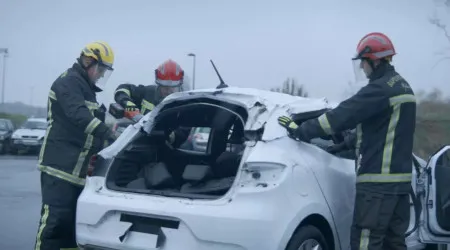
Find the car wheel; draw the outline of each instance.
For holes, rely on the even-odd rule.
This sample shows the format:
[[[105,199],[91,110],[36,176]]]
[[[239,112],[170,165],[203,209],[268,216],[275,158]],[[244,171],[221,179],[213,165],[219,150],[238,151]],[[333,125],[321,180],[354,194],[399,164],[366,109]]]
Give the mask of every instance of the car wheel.
[[[296,231],[290,240],[285,250],[329,250],[328,246],[324,237],[320,230],[315,227],[310,225],[305,225],[307,226],[303,226]]]

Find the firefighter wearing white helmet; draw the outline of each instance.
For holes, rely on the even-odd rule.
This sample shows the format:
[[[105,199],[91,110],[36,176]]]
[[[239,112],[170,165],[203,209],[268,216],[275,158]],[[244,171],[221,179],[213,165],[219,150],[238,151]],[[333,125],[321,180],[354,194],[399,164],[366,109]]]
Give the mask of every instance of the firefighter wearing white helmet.
[[[103,86],[113,70],[114,54],[112,49],[106,42],[98,41],[86,45],[75,63],[55,80],[50,89],[48,99],[48,127],[39,156],[38,168],[41,172],[41,189],[42,199],[41,218],[36,239],[35,250],[76,249],[75,226],[76,203],[84,185],[88,159],[95,153],[102,149],[106,140],[114,139],[113,134],[104,122],[106,108],[97,104],[96,93],[101,91],[99,85]]]

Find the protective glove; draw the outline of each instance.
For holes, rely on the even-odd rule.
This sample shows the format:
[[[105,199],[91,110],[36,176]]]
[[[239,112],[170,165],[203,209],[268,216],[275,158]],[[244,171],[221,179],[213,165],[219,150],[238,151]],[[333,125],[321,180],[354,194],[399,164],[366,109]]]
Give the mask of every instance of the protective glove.
[[[132,102],[131,101],[127,101],[125,105],[125,111],[124,116],[129,119],[133,119],[135,116],[140,114],[140,112],[136,105]]]
[[[310,137],[309,139],[303,131],[302,127],[297,125],[290,117],[284,116],[280,116],[278,119],[278,123],[285,128],[288,132],[289,136],[293,137],[293,138],[301,140],[309,143],[311,138]]]
[[[290,118],[286,116],[280,116],[278,119],[278,123],[282,126],[288,131],[289,135],[293,136],[295,131],[297,130],[299,126]]]
[[[343,143],[333,145],[326,148],[326,151],[329,153],[333,154],[347,149],[347,147],[345,143],[346,142],[341,142]]]
[[[125,112],[132,112],[137,111],[139,110],[136,105],[137,104],[132,103],[134,102],[128,101],[127,101],[124,108],[125,108]]]

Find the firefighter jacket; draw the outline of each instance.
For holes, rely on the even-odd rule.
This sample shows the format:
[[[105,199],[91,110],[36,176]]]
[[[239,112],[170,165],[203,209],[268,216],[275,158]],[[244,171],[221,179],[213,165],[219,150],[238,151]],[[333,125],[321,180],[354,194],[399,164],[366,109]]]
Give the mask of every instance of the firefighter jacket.
[[[117,103],[126,108],[127,101],[131,101],[139,108],[140,112],[144,115],[153,110],[154,107],[160,103],[164,99],[160,96],[157,85],[150,85],[146,86],[142,85],[135,85],[127,83],[118,86],[115,92],[114,98]],[[190,134],[191,128],[181,127],[173,131],[175,136],[171,144],[175,147],[179,147],[183,143],[184,143]]]
[[[39,162],[38,166],[39,170],[77,185],[84,185],[87,168],[87,164],[91,156],[103,148],[105,142],[104,137],[110,129],[104,123],[106,107],[99,107],[96,98],[96,92],[102,91],[90,81],[85,70],[77,63],[67,70],[56,79],[51,87],[48,99],[48,115],[47,119],[49,123],[39,157]]]
[[[407,194],[410,188],[412,176],[412,155],[416,116],[416,99],[413,91],[405,79],[396,72],[393,66],[387,63],[382,63],[372,73],[368,84],[362,88],[353,96],[339,104],[336,108],[325,113],[316,119],[309,120],[300,125],[296,132],[304,134],[308,138],[314,138],[328,135],[356,127],[356,135],[354,139],[356,156],[357,188],[383,193],[396,194]]]
[[[156,85],[147,85],[149,86],[139,85],[138,86],[131,84],[122,84],[118,86],[115,92],[115,96],[114,97],[116,102],[124,107],[126,106],[126,102],[129,101],[133,102],[139,108],[140,112],[144,115],[151,111],[157,105],[163,100],[158,93]]]

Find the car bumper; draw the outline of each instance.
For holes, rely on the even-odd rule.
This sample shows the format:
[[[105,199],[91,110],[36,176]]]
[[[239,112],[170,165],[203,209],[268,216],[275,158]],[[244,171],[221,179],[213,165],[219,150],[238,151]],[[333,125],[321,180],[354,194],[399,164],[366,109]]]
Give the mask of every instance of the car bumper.
[[[42,141],[34,140],[30,140],[14,139],[12,142],[11,147],[15,149],[36,149],[36,150],[41,148],[42,144]]]
[[[102,186],[103,178],[99,177],[87,178],[86,186],[79,198],[77,203],[76,230],[77,241],[80,246],[90,246],[105,247],[105,249],[126,249],[130,250],[149,249],[149,245],[156,244],[158,238],[156,233],[150,234],[143,232],[136,232],[130,229],[131,223],[123,219],[126,215],[148,216],[157,219],[177,221],[177,228],[160,226],[165,223],[151,225],[165,234],[159,238],[165,238],[163,246],[153,249],[170,250],[189,249],[202,250],[210,249],[221,250],[265,250],[284,249],[291,235],[286,236],[286,229],[292,221],[293,212],[284,189],[274,189],[268,192],[246,193],[241,193],[236,197],[211,201],[193,201],[185,199],[171,198],[134,194],[128,194],[109,191]],[[271,202],[266,202],[269,197]],[[278,204],[283,204],[282,209]]]

